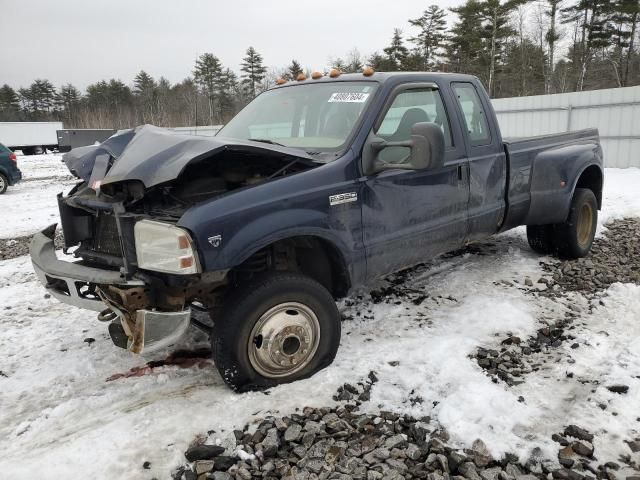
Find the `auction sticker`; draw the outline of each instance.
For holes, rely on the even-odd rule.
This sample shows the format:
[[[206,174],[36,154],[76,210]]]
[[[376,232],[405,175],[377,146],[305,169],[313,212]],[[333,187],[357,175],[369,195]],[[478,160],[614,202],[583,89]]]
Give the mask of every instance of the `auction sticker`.
[[[332,103],[364,103],[367,99],[370,94],[369,93],[349,92],[343,92],[341,93],[333,93],[327,102]]]

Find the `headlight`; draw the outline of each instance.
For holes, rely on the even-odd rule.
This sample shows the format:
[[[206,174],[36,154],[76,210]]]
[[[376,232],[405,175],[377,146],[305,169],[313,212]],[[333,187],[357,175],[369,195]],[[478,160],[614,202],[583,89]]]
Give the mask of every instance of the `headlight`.
[[[171,224],[147,220],[142,220],[135,223],[134,231],[137,261],[140,268],[161,272],[183,274],[200,273],[200,267],[193,243],[187,231]]]

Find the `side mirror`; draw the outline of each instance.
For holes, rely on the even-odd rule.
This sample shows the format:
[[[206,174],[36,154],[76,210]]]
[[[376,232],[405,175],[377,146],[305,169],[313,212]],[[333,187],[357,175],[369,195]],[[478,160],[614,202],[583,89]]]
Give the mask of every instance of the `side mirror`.
[[[445,146],[444,135],[440,127],[434,123],[428,122],[420,122],[412,126],[410,139],[405,141],[388,142],[372,133],[367,140],[363,154],[363,169],[366,176],[384,170],[395,169],[409,169],[413,170],[436,169],[442,167],[444,163],[444,154]],[[380,160],[378,154],[383,150],[390,147],[405,147],[410,149],[409,162],[397,163],[386,163]]]

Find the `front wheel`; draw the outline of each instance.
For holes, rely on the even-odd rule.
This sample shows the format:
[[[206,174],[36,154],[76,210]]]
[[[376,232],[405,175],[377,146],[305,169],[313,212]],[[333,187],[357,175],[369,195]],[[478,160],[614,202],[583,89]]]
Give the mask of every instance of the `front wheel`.
[[[213,318],[212,346],[214,362],[226,384],[235,390],[242,391],[265,388],[308,377],[330,364],[335,357],[339,345],[341,328],[339,312],[331,295],[322,285],[307,276],[293,272],[271,272],[232,290],[224,302],[220,314]]]

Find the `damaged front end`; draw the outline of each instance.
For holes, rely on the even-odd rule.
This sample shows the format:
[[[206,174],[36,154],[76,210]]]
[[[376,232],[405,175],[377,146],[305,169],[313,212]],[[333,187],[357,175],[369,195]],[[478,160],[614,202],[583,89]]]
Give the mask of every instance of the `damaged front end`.
[[[98,319],[110,323],[109,331],[115,344],[136,353],[164,347],[173,343],[183,335],[190,323],[192,305],[209,310],[216,307],[227,283],[227,270],[207,271],[190,232],[177,226],[179,219],[192,206],[243,188],[248,188],[273,179],[302,171],[317,165],[303,152],[286,148],[211,138],[181,136],[153,127],[146,126],[116,135],[100,145],[70,152],[65,160],[70,170],[82,180],[65,196],[57,195],[65,247],[64,252],[73,256],[75,261],[59,260],[54,249],[55,224],[35,236],[30,247],[34,268],[46,289],[60,301],[82,308],[99,311]]]

